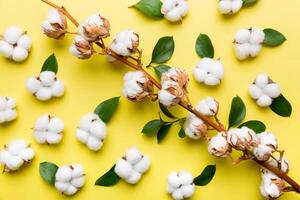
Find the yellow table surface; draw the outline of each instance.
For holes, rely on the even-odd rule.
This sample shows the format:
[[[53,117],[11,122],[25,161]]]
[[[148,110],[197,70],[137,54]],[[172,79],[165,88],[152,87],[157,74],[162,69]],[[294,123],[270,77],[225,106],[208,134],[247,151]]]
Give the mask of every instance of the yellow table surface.
[[[75,139],[75,130],[80,117],[93,109],[100,102],[111,97],[120,96],[123,83],[123,75],[129,69],[118,63],[112,65],[106,62],[105,58],[97,56],[85,61],[73,57],[68,50],[72,42],[72,36],[62,41],[54,41],[44,36],[40,30],[40,25],[50,7],[37,0],[12,0],[8,1],[0,0],[0,33],[8,26],[16,24],[27,30],[33,40],[33,48],[29,58],[26,62],[19,64],[0,58],[0,95],[14,97],[17,101],[18,119],[12,123],[0,127],[0,147],[16,137],[30,141],[37,154],[32,164],[15,173],[0,174],[0,200],[16,200],[65,199],[92,200],[101,199],[136,200],[171,199],[165,190],[167,174],[172,170],[186,169],[197,175],[207,164],[217,164],[217,172],[213,181],[206,187],[197,188],[196,192],[192,199],[249,200],[262,199],[259,193],[260,172],[258,167],[249,160],[234,167],[229,160],[216,159],[207,153],[207,145],[203,142],[197,142],[178,138],[177,133],[179,127],[174,127],[161,145],[157,145],[155,137],[146,137],[139,133],[146,122],[157,117],[158,106],[149,101],[135,104],[122,97],[117,111],[109,125],[109,134],[102,149],[96,153],[89,150]],[[140,34],[141,44],[144,54],[143,59],[145,63],[150,61],[152,49],[159,37],[170,35],[174,36],[176,48],[169,65],[184,67],[191,75],[191,70],[200,59],[196,54],[194,48],[195,41],[199,33],[207,33],[211,38],[215,48],[216,56],[221,58],[225,66],[225,77],[221,85],[215,88],[210,88],[199,84],[191,77],[189,90],[191,101],[195,103],[207,96],[214,96],[220,103],[220,118],[226,125],[232,97],[237,94],[242,97],[248,107],[247,119],[258,119],[264,121],[268,129],[277,135],[280,148],[285,150],[291,166],[290,175],[300,182],[300,161],[299,157],[300,127],[300,103],[299,82],[300,70],[299,47],[300,1],[292,0],[287,3],[282,1],[261,0],[255,6],[243,9],[237,15],[230,17],[224,17],[217,12],[217,0],[189,0],[190,10],[182,24],[172,24],[164,20],[155,21],[145,17],[135,10],[126,8],[137,1],[131,0],[88,0],[84,1],[68,0],[57,0],[56,3],[65,5],[80,22],[91,14],[99,11],[111,21],[111,34],[130,27]],[[121,156],[130,147],[135,145],[152,158],[152,168],[135,187],[121,181],[118,185],[108,188],[94,186],[95,180],[112,166],[117,158]],[[234,56],[232,41],[237,30],[244,27],[274,28],[285,34],[288,40],[280,47],[273,48],[263,47],[262,52],[256,59],[240,62]],[[247,86],[260,72],[266,72],[281,85],[283,93],[293,105],[293,113],[291,118],[281,118],[268,109],[260,109],[247,94]],[[81,191],[72,197],[65,197],[43,181],[39,174],[39,162],[50,161],[58,164],[81,163],[86,170],[87,182]],[[38,74],[45,59],[54,52],[59,62],[58,77],[64,81],[67,89],[64,97],[46,103],[37,101],[26,91],[24,83],[29,76]],[[45,113],[62,117],[66,127],[62,143],[57,146],[38,145],[33,138],[31,128],[38,117]],[[287,200],[300,199],[299,195],[288,193],[280,199]],[[179,107],[172,109],[179,115],[183,116],[187,113]],[[70,24],[72,31],[76,29]]]

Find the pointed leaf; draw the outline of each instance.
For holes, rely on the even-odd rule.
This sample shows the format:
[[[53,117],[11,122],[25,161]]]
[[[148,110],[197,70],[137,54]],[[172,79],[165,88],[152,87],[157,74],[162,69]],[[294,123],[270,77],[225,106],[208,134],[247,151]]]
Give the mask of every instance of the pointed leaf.
[[[164,138],[165,138],[169,131],[172,125],[173,124],[166,124],[162,126],[159,130],[157,134],[157,140],[158,144],[161,143]]]
[[[208,165],[202,172],[199,176],[194,179],[194,184],[198,186],[204,186],[208,184],[213,178],[215,174],[216,170],[216,165]]]
[[[238,127],[240,128],[244,126],[245,126],[251,129],[256,133],[259,134],[257,133],[261,133],[265,131],[266,129],[266,127],[264,123],[260,121],[256,120],[252,120],[245,122]]]
[[[181,138],[185,138],[186,136],[185,130],[182,128],[181,127],[179,133],[178,131],[178,136]]]
[[[94,112],[96,114],[100,117],[103,122],[108,123],[118,106],[120,97],[116,97],[109,99],[105,101],[104,101],[97,106]]]
[[[202,58],[206,57],[211,58],[215,57],[214,56],[214,48],[210,39],[206,34],[200,34],[197,39],[196,42],[196,46],[195,46],[197,54]]]
[[[49,56],[45,61],[42,67],[41,72],[46,71],[51,71],[55,73],[56,74],[58,70],[58,65],[57,60],[54,54],[53,54]]]
[[[286,40],[285,36],[281,33],[273,29],[268,28],[263,30],[265,34],[265,37],[264,44],[271,46],[276,46],[280,45]]]
[[[292,106],[288,100],[282,95],[280,95],[280,96],[274,99],[270,107],[272,110],[274,112],[279,115],[283,117],[290,117],[292,113]]]
[[[155,67],[154,68],[155,72],[159,79],[161,79],[161,75],[166,72],[170,69],[171,69],[171,67],[167,65],[159,65]]]
[[[153,63],[160,64],[164,63],[169,60],[172,56],[174,51],[175,46],[174,41],[172,36],[167,36],[159,39],[156,45],[153,50],[152,55],[152,59],[150,64]]]
[[[103,186],[107,187],[112,186],[116,184],[117,184],[120,179],[120,177],[116,174],[114,170],[116,165],[114,165],[111,169],[98,179],[97,180],[95,183],[96,186]]]
[[[229,128],[233,126],[237,125],[242,122],[245,117],[246,113],[246,108],[244,103],[240,97],[239,96],[235,96],[232,101],[230,113],[229,118]]]
[[[256,0],[243,0],[243,6],[249,6],[254,4],[258,1]]]
[[[55,176],[58,169],[58,166],[56,164],[48,162],[41,162],[39,168],[39,172],[42,178],[49,184],[54,185],[55,181]]]
[[[167,109],[169,108],[167,108],[162,104],[159,102],[159,105],[160,109],[164,114],[166,116],[170,118],[177,118]]]
[[[163,14],[161,12],[162,2],[159,0],[141,0],[136,4],[130,7],[137,9],[145,15],[152,18],[157,19],[162,18],[163,16]]]
[[[165,123],[160,120],[152,120],[148,122],[144,127],[142,131],[142,133],[143,133],[147,135],[153,134],[158,132],[160,129],[164,124]]]

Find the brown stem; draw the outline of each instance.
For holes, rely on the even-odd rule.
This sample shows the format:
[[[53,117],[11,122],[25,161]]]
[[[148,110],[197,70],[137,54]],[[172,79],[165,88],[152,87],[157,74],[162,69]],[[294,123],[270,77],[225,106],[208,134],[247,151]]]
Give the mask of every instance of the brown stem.
[[[125,58],[121,56],[120,56],[106,48],[102,40],[102,43],[98,42],[96,42],[97,45],[103,49],[105,53],[113,57],[123,63],[136,70],[140,70],[144,72],[155,86],[159,89],[161,89],[161,84],[152,76],[144,69],[139,65],[132,63]],[[295,192],[300,193],[300,185],[287,175],[280,170],[268,164],[269,163],[259,161],[255,159],[251,159],[253,160],[258,164],[263,167],[269,170],[284,180],[288,183],[294,188]],[[216,130],[220,132],[223,132],[221,131],[227,132],[227,130],[221,125],[215,122],[208,117],[202,114],[195,109],[190,107],[190,106],[187,102],[183,101],[179,103],[179,105],[188,111],[192,113],[201,119]],[[79,26],[79,24],[75,19],[64,7],[60,7],[56,5],[48,0],[40,0],[54,8],[59,9],[75,26]]]

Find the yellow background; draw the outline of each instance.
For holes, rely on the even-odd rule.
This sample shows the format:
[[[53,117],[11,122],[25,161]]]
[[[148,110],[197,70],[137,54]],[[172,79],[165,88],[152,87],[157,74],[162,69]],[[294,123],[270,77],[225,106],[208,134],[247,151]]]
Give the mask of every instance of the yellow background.
[[[99,102],[114,96],[120,96],[124,74],[128,69],[119,63],[111,65],[103,57],[95,56],[89,60],[79,60],[69,54],[68,49],[72,42],[71,36],[62,41],[55,41],[47,38],[40,32],[40,25],[47,13],[48,6],[37,0],[12,0],[8,1],[0,0],[0,33],[8,26],[15,24],[27,30],[33,40],[33,48],[29,58],[26,62],[19,64],[0,58],[0,95],[14,97],[17,101],[19,118],[12,123],[0,127],[0,142],[1,146],[13,139],[20,138],[30,141],[37,154],[32,164],[15,173],[0,174],[0,200],[78,199],[82,200],[111,199],[123,200],[127,199],[136,200],[171,199],[165,191],[167,174],[172,170],[186,169],[197,175],[207,164],[217,164],[217,172],[213,181],[206,187],[197,188],[193,199],[247,200],[262,199],[259,193],[260,175],[259,168],[250,161],[233,167],[230,160],[218,160],[208,154],[206,143],[177,138],[178,127],[174,127],[161,145],[157,145],[155,137],[147,138],[139,132],[146,122],[157,117],[158,105],[148,102],[133,104],[122,97],[117,112],[109,124],[109,134],[102,149],[96,153],[89,150],[75,139],[75,130],[80,117],[93,109]],[[237,94],[243,98],[247,106],[247,119],[258,119],[265,122],[269,130],[274,132],[278,136],[280,148],[286,150],[286,155],[291,164],[290,175],[300,182],[300,161],[299,157],[300,127],[300,106],[299,77],[300,73],[299,44],[300,1],[294,0],[287,2],[276,0],[261,0],[254,6],[243,9],[236,15],[231,17],[222,17],[217,10],[217,0],[189,0],[190,10],[182,24],[172,24],[164,20],[155,21],[145,17],[135,10],[126,8],[137,1],[133,0],[57,0],[56,3],[65,5],[80,22],[89,15],[99,11],[110,20],[112,35],[125,28],[131,28],[140,34],[141,44],[144,54],[143,61],[149,63],[153,46],[160,37],[173,34],[176,45],[176,50],[169,64],[185,68],[190,74],[192,68],[199,60],[194,49],[195,41],[199,33],[206,33],[211,37],[216,51],[216,58],[220,57],[225,64],[225,77],[221,85],[215,88],[210,88],[199,84],[191,77],[189,90],[192,102],[196,104],[201,98],[211,95],[220,101],[220,119],[227,124],[227,117],[232,97]],[[122,181],[116,186],[109,188],[93,186],[95,180],[112,166],[115,160],[134,144],[153,160],[151,169],[136,186],[131,186]],[[263,47],[262,52],[256,59],[240,62],[234,56],[232,41],[237,30],[244,27],[274,28],[284,33],[288,40],[282,46],[275,48]],[[282,86],[282,91],[293,105],[293,113],[291,118],[281,118],[267,109],[261,109],[251,100],[247,93],[247,87],[259,72],[266,72]],[[83,189],[73,197],[65,197],[43,181],[38,172],[39,162],[50,161],[59,165],[77,162],[84,165],[87,176],[87,182]],[[58,77],[64,81],[67,89],[65,97],[45,103],[37,101],[25,89],[24,82],[29,76],[38,74],[45,59],[54,51],[59,61]],[[33,139],[31,128],[38,117],[45,113],[62,117],[66,127],[62,143],[57,146],[38,145]],[[290,193],[283,196],[282,200],[291,200],[300,199],[299,195]],[[186,112],[180,108],[174,108],[178,115],[185,116]],[[70,30],[75,30],[74,26],[69,23]]]

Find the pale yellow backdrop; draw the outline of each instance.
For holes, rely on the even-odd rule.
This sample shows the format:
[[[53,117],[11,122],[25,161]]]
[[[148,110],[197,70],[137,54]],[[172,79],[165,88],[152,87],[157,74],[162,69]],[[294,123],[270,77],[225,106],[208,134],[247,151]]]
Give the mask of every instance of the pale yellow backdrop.
[[[46,14],[49,7],[38,0],[0,0],[0,33],[8,26],[15,24],[27,30],[33,40],[33,49],[28,60],[20,65],[0,58],[0,95],[13,97],[17,100],[19,117],[15,122],[0,127],[0,142],[1,146],[13,139],[20,138],[30,141],[37,154],[32,164],[17,173],[0,175],[0,200],[21,200],[59,199],[94,200],[98,199],[135,200],[172,199],[165,193],[166,177],[171,170],[188,169],[196,175],[208,164],[217,164],[217,173],[212,183],[205,187],[198,188],[192,199],[245,200],[257,200],[262,199],[259,194],[260,175],[258,167],[250,161],[236,166],[231,166],[231,161],[218,160],[208,154],[206,144],[177,138],[178,127],[173,127],[170,133],[161,145],[157,145],[155,138],[145,137],[139,132],[146,122],[157,117],[158,107],[150,102],[135,104],[128,101],[122,97],[119,108],[113,119],[109,124],[109,135],[102,150],[96,153],[89,150],[75,139],[75,130],[80,117],[91,110],[100,102],[111,97],[121,95],[122,79],[124,74],[128,69],[120,64],[109,65],[104,57],[96,57],[86,61],[79,60],[69,54],[68,49],[72,41],[71,37],[59,42],[47,38],[40,32],[40,25]],[[225,78],[219,87],[211,88],[198,84],[191,77],[190,92],[191,100],[195,103],[205,96],[212,95],[220,101],[220,118],[226,123],[232,96],[238,94],[243,98],[248,108],[247,119],[258,119],[265,122],[269,130],[276,133],[281,148],[286,150],[286,155],[291,162],[291,176],[300,182],[300,161],[299,156],[300,144],[300,95],[299,91],[300,61],[299,54],[300,36],[300,21],[300,0],[291,0],[287,2],[276,0],[261,0],[255,6],[244,9],[233,17],[222,17],[217,10],[217,0],[189,0],[190,12],[181,24],[172,24],[164,20],[154,21],[127,7],[137,1],[131,0],[55,0],[56,3],[65,5],[78,20],[82,20],[89,15],[99,11],[110,20],[112,34],[126,28],[132,28],[140,34],[145,63],[149,62],[152,49],[158,38],[168,35],[173,35],[176,43],[176,49],[173,57],[169,64],[184,67],[190,74],[192,68],[199,60],[194,50],[194,43],[199,33],[205,33],[210,36],[215,46],[216,56],[221,58],[225,65]],[[111,188],[97,187],[93,185],[96,179],[113,165],[114,161],[133,145],[137,146],[152,159],[152,168],[135,187],[122,182]],[[285,34],[288,40],[282,46],[275,48],[264,47],[258,58],[240,63],[235,59],[232,42],[235,32],[242,27],[274,28]],[[291,119],[278,117],[268,109],[259,109],[247,94],[247,86],[259,72],[266,72],[282,86],[282,91],[292,104],[294,109]],[[38,170],[41,161],[51,161],[59,165],[77,162],[83,164],[86,170],[87,182],[84,188],[73,197],[64,197],[40,178]],[[58,77],[64,80],[67,90],[63,98],[45,103],[35,100],[25,89],[24,82],[30,75],[37,75],[45,58],[54,52],[59,60]],[[33,139],[30,129],[37,118],[45,112],[63,118],[66,128],[63,141],[59,146],[38,145]],[[300,199],[296,194],[287,194],[281,199],[286,200]],[[183,117],[186,113],[180,107],[173,110]],[[71,23],[70,28],[75,30]]]

